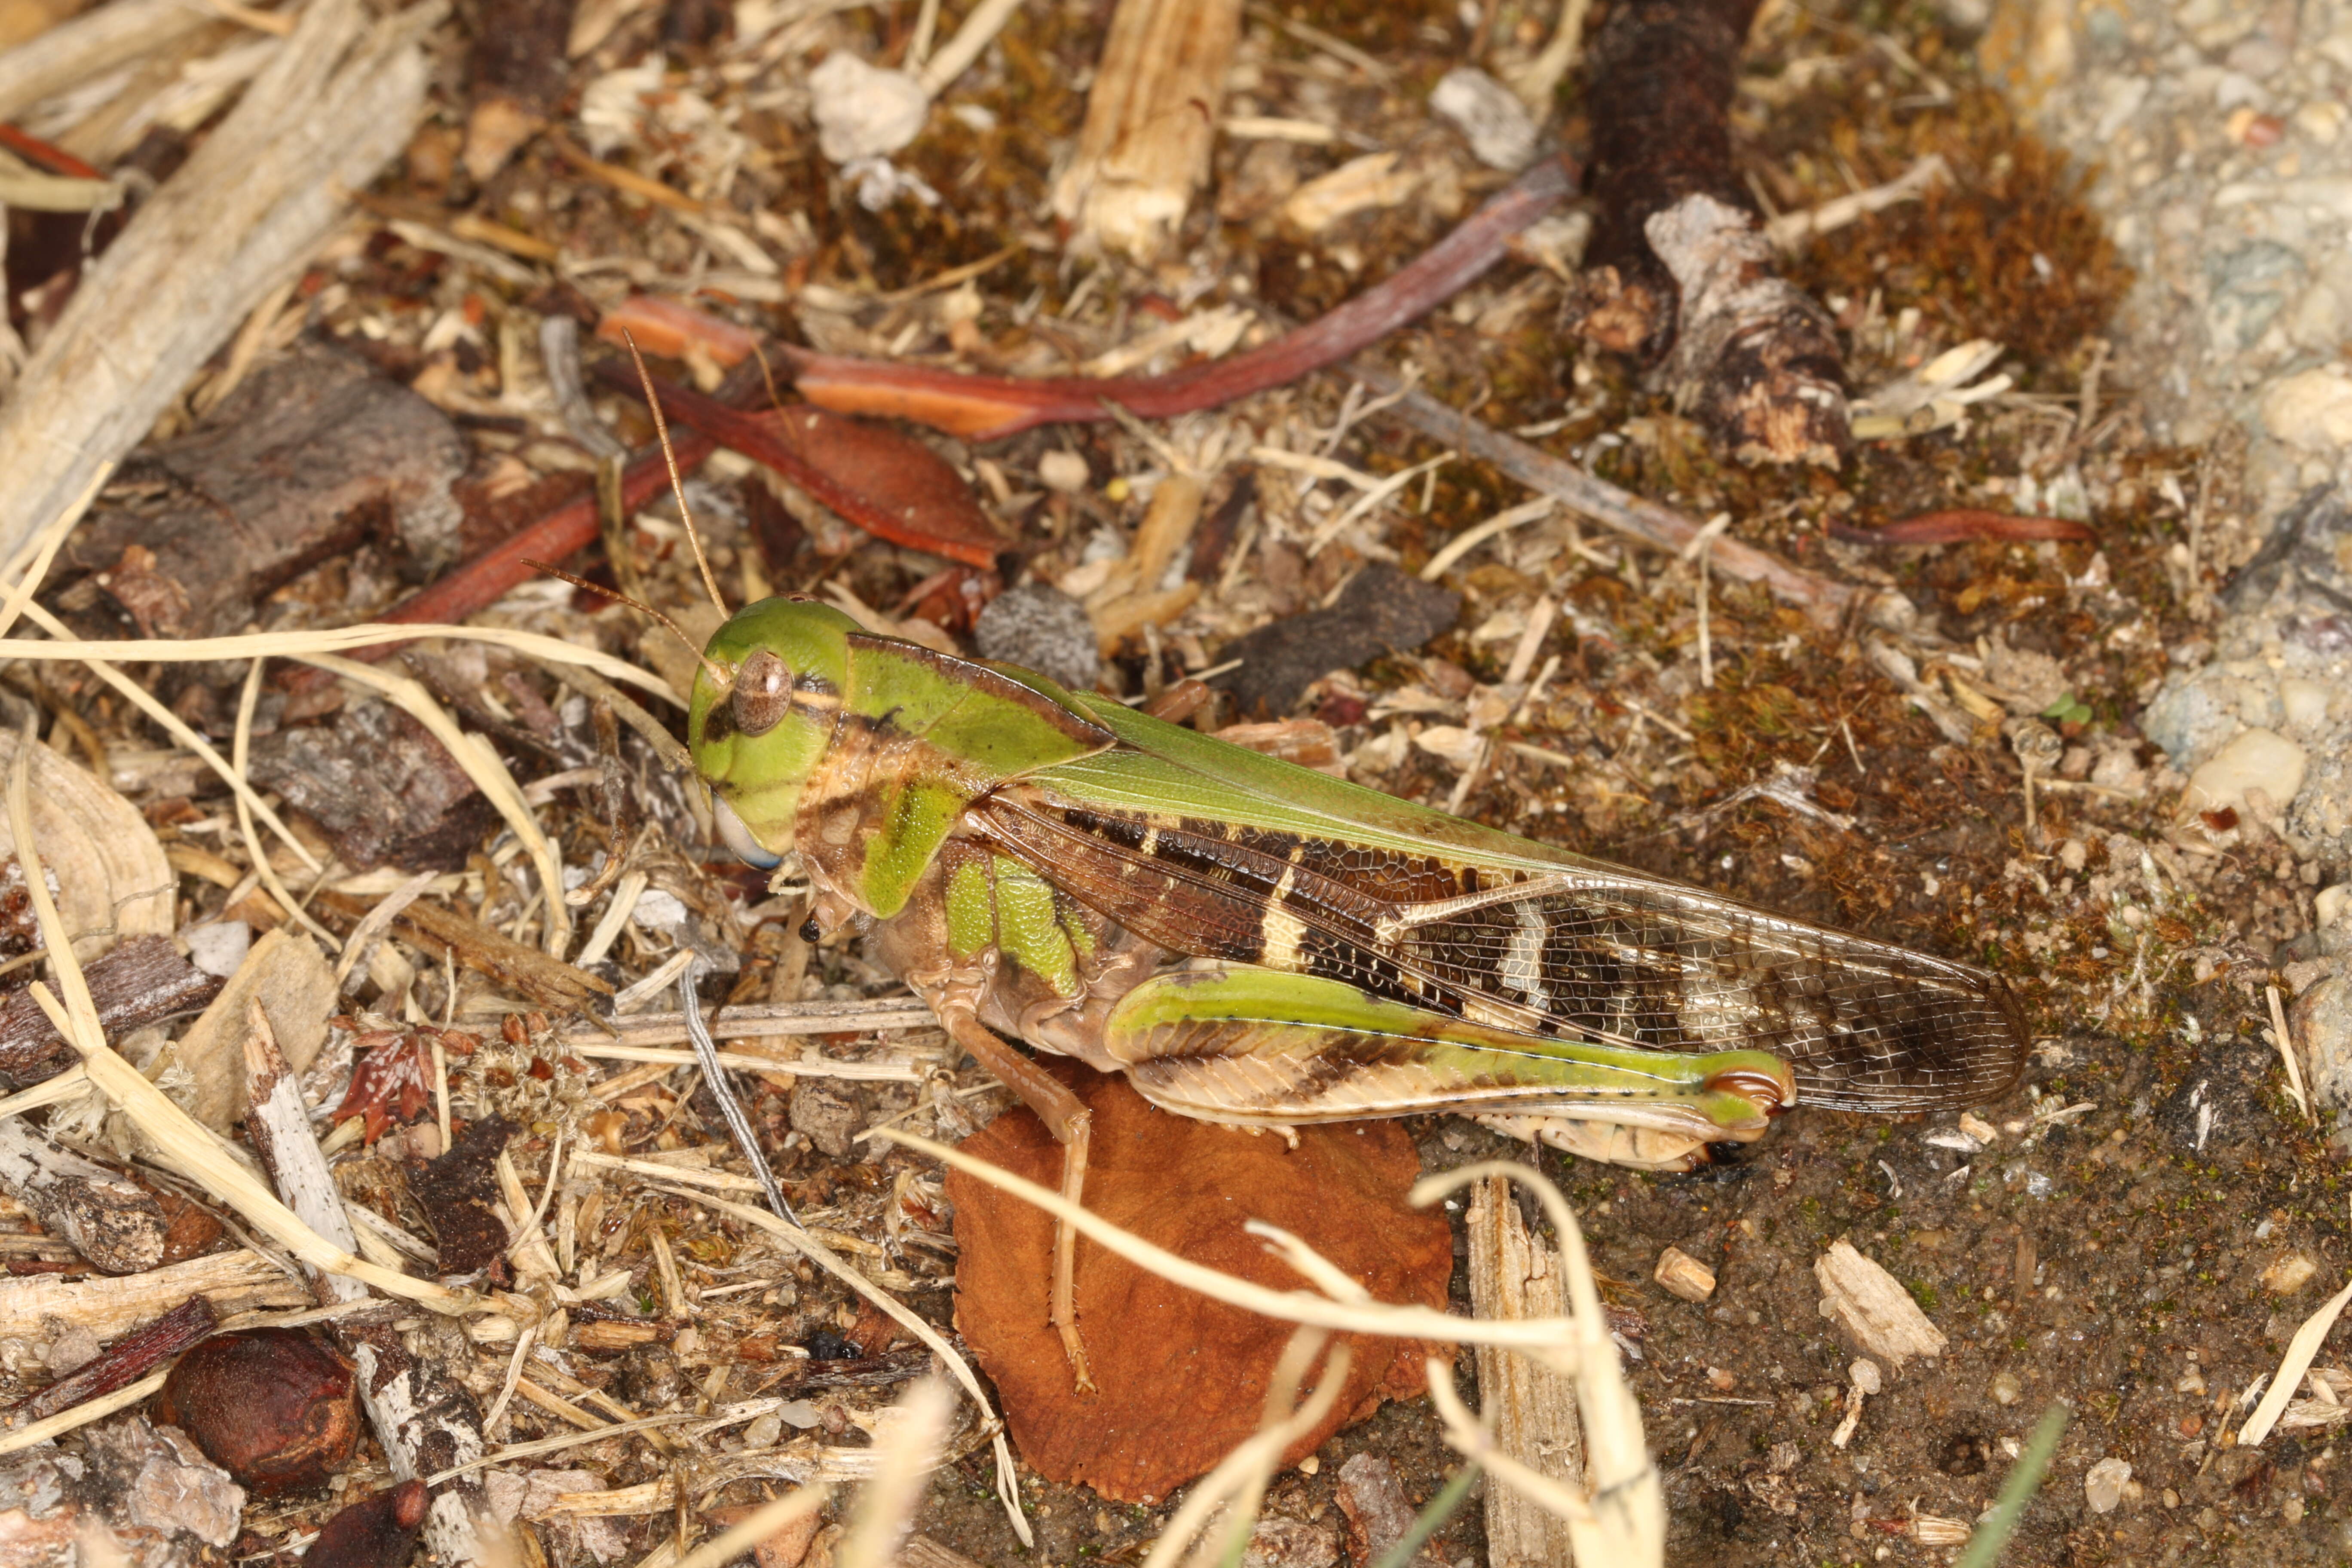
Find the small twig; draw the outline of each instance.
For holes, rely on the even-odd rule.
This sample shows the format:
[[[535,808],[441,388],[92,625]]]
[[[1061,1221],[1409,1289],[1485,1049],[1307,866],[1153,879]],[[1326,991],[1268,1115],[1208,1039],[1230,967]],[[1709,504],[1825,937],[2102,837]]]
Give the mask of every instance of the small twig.
[[[1599,523],[1658,548],[1676,553],[1690,546],[1703,526],[1683,514],[1633,494],[1419,393],[1408,393],[1389,408],[1388,416],[1430,437],[1494,467],[1525,486],[1552,497]],[[1900,597],[1853,587],[1807,571],[1759,548],[1727,539],[1712,547],[1713,564],[1738,581],[1759,583],[1776,597],[1798,607],[1817,622],[1837,626],[1859,605],[1867,612],[1878,612],[1882,600]],[[1402,383],[1386,370],[1360,362],[1349,372],[1380,392],[1398,391]]]
[[[1731,522],[1731,515],[1726,511],[1712,518],[1685,549],[1681,558],[1696,563],[1696,637],[1701,686],[1711,689],[1714,683],[1711,642],[1708,564],[1713,546]]]
[[[771,1209],[786,1223],[800,1226],[759,1145],[755,1131],[730,1083],[719,1050],[704,1022],[695,984],[702,963],[691,961],[677,979],[682,1016],[707,1086],[718,1101],[741,1154],[761,1184]]]

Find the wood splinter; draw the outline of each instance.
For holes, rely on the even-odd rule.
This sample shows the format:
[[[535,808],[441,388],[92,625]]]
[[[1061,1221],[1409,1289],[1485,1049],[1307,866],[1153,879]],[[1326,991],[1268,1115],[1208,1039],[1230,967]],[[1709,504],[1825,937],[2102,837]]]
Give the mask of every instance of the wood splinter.
[[[1587,101],[1594,129],[1591,188],[1601,207],[1580,289],[1579,332],[1597,346],[1660,365],[1678,406],[1689,411],[1741,462],[1840,464],[1852,447],[1840,351],[1825,310],[1775,272],[1771,241],[1741,182],[1732,156],[1728,122],[1738,61],[1759,0],[1637,0],[1612,10],[1591,47]]]
[[[1154,259],[1181,227],[1194,192],[1206,181],[1223,83],[1239,37],[1240,0],[1118,0],[1093,84],[1076,158],[1055,187],[1055,215],[1074,224],[1079,247],[1115,249],[1144,263]]]

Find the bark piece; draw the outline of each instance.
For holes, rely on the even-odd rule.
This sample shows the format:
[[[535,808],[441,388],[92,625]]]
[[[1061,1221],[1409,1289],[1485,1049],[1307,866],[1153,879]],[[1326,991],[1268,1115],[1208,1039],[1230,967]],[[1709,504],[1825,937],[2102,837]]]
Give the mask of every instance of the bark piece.
[[[137,1531],[152,1531],[163,1535],[183,1530],[212,1547],[226,1547],[236,1535],[247,1495],[222,1468],[207,1459],[183,1433],[132,1415],[91,1426],[83,1435],[84,1450],[110,1521]]]
[[[566,51],[574,9],[572,0],[487,0],[475,28],[472,52],[473,98],[462,157],[468,174],[478,184],[486,183],[503,167],[512,153],[544,126],[566,88]]]
[[[400,1568],[409,1561],[431,1501],[425,1482],[412,1479],[345,1507],[326,1522],[304,1560],[309,1568]]]
[[[446,1363],[419,1340],[416,1349],[394,1325],[393,1313],[343,1320],[338,1337],[357,1365],[361,1395],[394,1476],[404,1483],[479,1460],[485,1449],[481,1408],[467,1387],[451,1374]],[[467,1563],[482,1560],[481,1533],[476,1523],[486,1512],[479,1481],[470,1473],[436,1489],[423,1527],[425,1544],[443,1563]]]
[[[118,476],[67,543],[63,565],[98,577],[98,582],[148,637],[203,637],[236,631],[251,620],[257,598],[319,563],[377,538],[403,565],[428,574],[446,564],[456,547],[461,511],[449,488],[464,472],[467,452],[458,432],[440,410],[344,349],[310,340],[257,369],[194,430],[143,449]]]
[[[84,279],[0,410],[0,557],[60,514],[88,488],[102,464],[120,459],[144,438],[194,372],[324,237],[352,200],[404,146],[424,100],[427,68],[416,41],[441,14],[429,6],[375,18],[359,0],[330,0],[304,8],[290,37],[184,164],[141,208]]]
[[[1239,36],[1240,0],[1118,0],[1092,84],[1076,158],[1053,192],[1055,214],[1074,225],[1078,245],[1121,251],[1141,264],[1154,260],[1181,226],[1193,195],[1205,181],[1227,73]]]
[[[1285,717],[1310,684],[1335,670],[1354,668],[1385,653],[1410,652],[1451,627],[1459,613],[1460,597],[1449,590],[1419,581],[1388,563],[1376,562],[1359,572],[1331,607],[1286,617],[1225,645],[1221,658],[1244,660],[1239,668],[1215,681],[1233,691],[1243,716]]]
[[[1661,1253],[1654,1272],[1654,1280],[1671,1294],[1689,1301],[1702,1302],[1712,1297],[1717,1282],[1715,1272],[1702,1262],[1675,1247],[1669,1246]]]
[[[1851,446],[1839,351],[1825,311],[1775,273],[1769,242],[1732,157],[1728,118],[1738,64],[1758,0],[1632,0],[1611,10],[1589,52],[1587,104],[1594,130],[1591,186],[1601,210],[1587,256],[1578,330],[1597,345],[1654,363],[1663,360],[1675,395],[1740,461],[1839,463]]]
[[[204,1005],[218,992],[223,982],[191,966],[164,935],[144,935],[126,939],[84,969],[102,1028],[110,1042],[131,1030]],[[26,992],[18,992],[0,1006],[0,1086],[11,1091],[56,1076],[79,1059]]]
[[[278,1048],[266,1012],[257,1001],[247,1003],[248,1033],[245,1044],[249,1106],[247,1118],[247,1136],[279,1196],[307,1226],[346,1254],[358,1251],[351,1221],[311,1128],[297,1076]],[[368,1295],[366,1287],[350,1276],[314,1271],[314,1281],[323,1301],[353,1300]]]
[[[1077,1395],[1058,1333],[1046,1321],[1054,1226],[1041,1212],[954,1171],[948,1177],[960,1248],[955,1321],[999,1390],[1015,1444],[1039,1472],[1127,1500],[1160,1498],[1208,1469],[1259,1426],[1268,1378],[1292,1327],[1223,1305],[1162,1280],[1082,1239],[1077,1247],[1076,1304],[1099,1392]],[[1125,1083],[1057,1058],[1039,1064],[1075,1087],[1095,1118],[1085,1201],[1089,1208],[1182,1257],[1279,1289],[1301,1288],[1300,1279],[1242,1226],[1259,1217],[1298,1235],[1382,1300],[1442,1305],[1452,1272],[1451,1230],[1441,1213],[1409,1208],[1402,1198],[1420,1170],[1411,1142],[1394,1121],[1297,1129],[1298,1147],[1154,1110]],[[1422,1386],[1422,1347],[1350,1335],[1353,1363],[1333,1413],[1285,1457],[1292,1464],[1340,1427],[1370,1414],[1384,1398]],[[987,1162],[1051,1185],[1060,1183],[1062,1151],[1029,1110],[1003,1115],[961,1146]]]
[[[100,1273],[121,1276],[153,1268],[164,1259],[168,1224],[158,1202],[138,1184],[93,1162],[58,1148],[18,1119],[0,1121],[0,1186],[33,1213],[46,1229],[68,1242]]]
[[[510,1240],[495,1210],[499,1195],[496,1170],[497,1157],[516,1129],[494,1116],[468,1123],[447,1152],[429,1162],[412,1162],[408,1168],[410,1186],[435,1229],[440,1271],[445,1275],[466,1275],[488,1267],[504,1253]]]
[[[1815,1273],[1824,1293],[1819,1306],[1822,1317],[1832,1319],[1864,1354],[1891,1362],[1898,1372],[1912,1356],[1938,1357],[1946,1346],[1948,1338],[1935,1326],[1902,1285],[1885,1269],[1841,1239],[1815,1262]]]
[[[612,985],[593,974],[525,946],[458,912],[422,899],[405,907],[393,923],[395,931],[436,961],[453,949],[460,965],[475,971],[550,1009],[584,1010],[593,996],[611,994]],[[370,904],[350,896],[327,891],[317,901],[317,907],[356,920],[365,917]]]
[[[1570,1312],[1559,1251],[1529,1233],[1507,1180],[1491,1176],[1475,1184],[1466,1219],[1472,1303],[1478,1317],[1505,1320],[1564,1317]],[[1574,1379],[1496,1347],[1480,1346],[1476,1354],[1482,1414],[1493,1426],[1498,1446],[1557,1480],[1582,1485],[1583,1448]],[[1490,1568],[1543,1568],[1570,1560],[1568,1527],[1513,1489],[1489,1481],[1484,1495]]]
[[[175,1047],[179,1061],[195,1079],[190,1114],[216,1131],[226,1133],[246,1112],[248,1101],[244,1043],[250,1027],[250,1005],[260,1003],[278,1048],[296,1072],[306,1070],[324,1042],[328,1018],[334,1010],[339,994],[332,971],[315,942],[306,934],[283,929],[268,932],[249,950],[247,959]]]
[[[254,743],[249,769],[255,784],[279,792],[287,805],[310,817],[330,837],[340,860],[358,870],[389,862],[409,871],[460,869],[497,816],[494,808],[441,742],[415,720],[388,703],[370,700],[348,704],[327,723],[282,730]]]
[[[22,1402],[15,1413],[26,1421],[39,1420],[139,1381],[213,1332],[218,1319],[202,1295],[191,1295],[184,1302],[146,1326],[117,1341],[97,1357]]]
[[[139,1274],[68,1283],[50,1275],[0,1279],[0,1337],[38,1338],[46,1333],[47,1321],[55,1317],[88,1329],[101,1341],[118,1336],[184,1302],[191,1293],[202,1294],[220,1316],[262,1307],[307,1307],[312,1305],[308,1291],[256,1253],[241,1250],[204,1257]]]
[[[124,937],[172,932],[176,880],[160,842],[139,811],[117,792],[37,741],[29,758],[29,794],[35,842],[78,956],[93,959]],[[13,767],[22,736],[0,732],[0,777]],[[12,832],[0,821],[0,856],[13,860],[16,850]]]

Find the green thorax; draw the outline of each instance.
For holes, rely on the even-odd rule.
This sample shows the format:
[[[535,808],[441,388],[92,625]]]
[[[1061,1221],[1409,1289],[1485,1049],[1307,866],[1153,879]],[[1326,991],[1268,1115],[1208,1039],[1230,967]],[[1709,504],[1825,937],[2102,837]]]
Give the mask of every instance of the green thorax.
[[[797,837],[803,858],[871,913],[885,919],[899,911],[969,804],[1002,784],[1108,748],[1117,742],[1111,732],[1076,711],[1067,694],[1036,677],[937,653],[897,639],[854,633],[849,638],[846,680],[833,736],[802,800]]]

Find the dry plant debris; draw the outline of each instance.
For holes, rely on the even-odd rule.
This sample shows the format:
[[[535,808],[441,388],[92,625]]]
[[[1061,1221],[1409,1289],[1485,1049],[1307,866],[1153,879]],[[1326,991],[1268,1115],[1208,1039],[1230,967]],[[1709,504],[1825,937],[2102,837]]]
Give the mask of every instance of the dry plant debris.
[[[1079,1323],[1087,1335],[1097,1391],[1075,1392],[1069,1364],[1045,1312],[1055,1227],[1040,1212],[954,1172],[947,1179],[959,1254],[956,1323],[1004,1399],[1006,1417],[1024,1458],[1045,1474],[1126,1501],[1158,1501],[1206,1471],[1257,1427],[1272,1373],[1290,1335],[1286,1327],[1170,1283],[1081,1241],[1077,1279]],[[1409,1142],[1392,1122],[1298,1129],[1297,1144],[1174,1117],[1150,1105],[1122,1080],[1055,1064],[1096,1117],[1086,1202],[1095,1212],[1168,1250],[1235,1276],[1281,1289],[1297,1286],[1300,1277],[1244,1227],[1249,1219],[1282,1227],[1312,1246],[1381,1300],[1443,1306],[1454,1267],[1449,1226],[1441,1215],[1408,1208],[1402,1198],[1420,1171]],[[1422,1379],[1419,1346],[1352,1335],[1348,1375],[1328,1417],[1297,1438],[1283,1458],[1292,1463],[1384,1399],[1418,1391]],[[1034,1116],[1023,1109],[1000,1117],[961,1146],[964,1152],[1034,1181],[1059,1181],[1060,1151]]]

